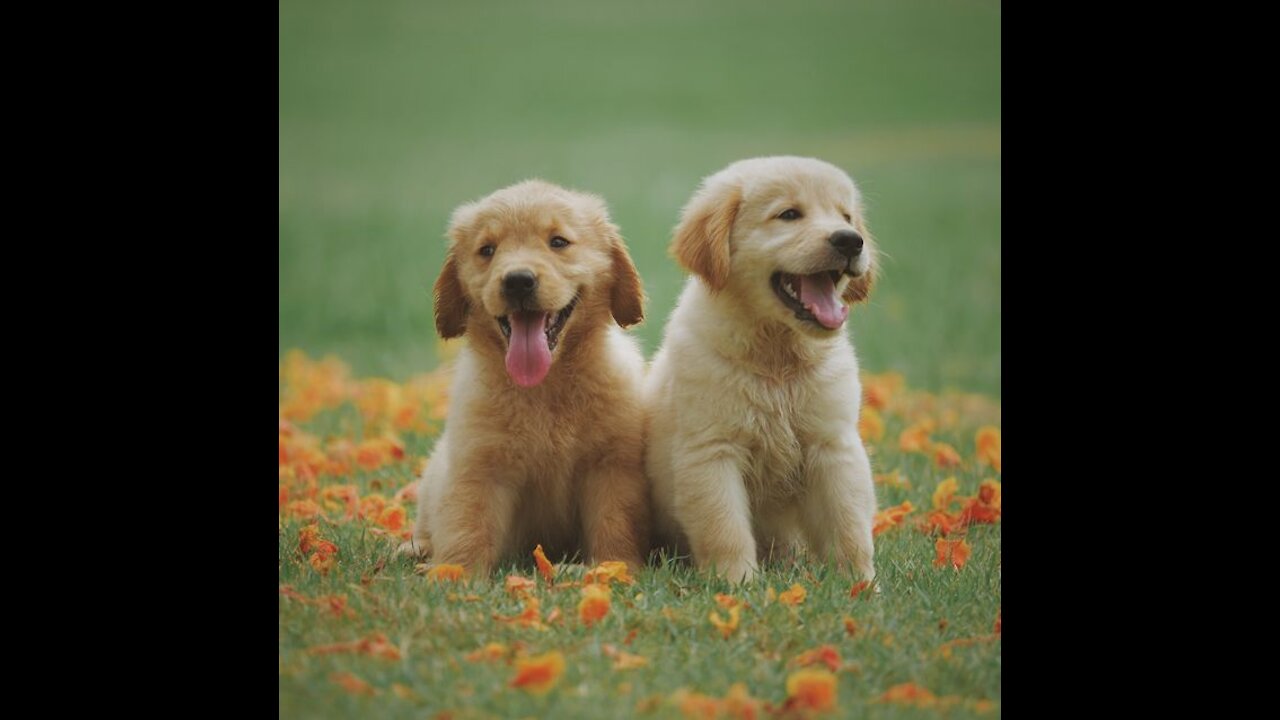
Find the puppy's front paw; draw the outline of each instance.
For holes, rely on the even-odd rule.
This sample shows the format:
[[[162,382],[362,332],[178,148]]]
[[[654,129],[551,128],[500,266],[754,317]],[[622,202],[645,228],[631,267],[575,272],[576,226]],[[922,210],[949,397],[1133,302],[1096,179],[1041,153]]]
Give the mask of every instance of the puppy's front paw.
[[[431,547],[428,541],[416,539],[412,539],[401,544],[393,553],[393,557],[400,557],[423,558],[427,556],[431,553]]]
[[[758,570],[755,564],[748,561],[731,561],[726,563],[716,565],[716,573],[720,576],[736,584],[748,583],[753,581],[758,574]]]

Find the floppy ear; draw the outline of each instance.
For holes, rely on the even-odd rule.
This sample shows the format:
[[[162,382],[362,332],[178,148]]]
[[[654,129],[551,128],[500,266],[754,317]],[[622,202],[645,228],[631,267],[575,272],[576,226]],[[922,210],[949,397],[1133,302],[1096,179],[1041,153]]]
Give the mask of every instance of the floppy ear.
[[[611,313],[617,323],[623,328],[640,323],[644,319],[643,306],[645,299],[640,277],[620,237],[611,245],[612,267],[615,282],[611,294]]]
[[[855,226],[860,235],[864,238],[864,251],[870,253],[868,268],[866,272],[850,281],[842,295],[843,299],[850,305],[867,300],[874,284],[879,270],[877,257],[875,253],[875,242],[860,218]]]
[[[723,289],[728,281],[730,266],[730,252],[729,239],[741,200],[741,188],[724,182],[715,182],[704,185],[686,206],[671,246],[671,253],[680,264],[703,279],[714,292]]]
[[[451,249],[446,257],[443,268],[434,285],[434,311],[436,328],[441,337],[448,339],[456,338],[464,334],[469,305],[459,277],[457,263],[454,253]]]

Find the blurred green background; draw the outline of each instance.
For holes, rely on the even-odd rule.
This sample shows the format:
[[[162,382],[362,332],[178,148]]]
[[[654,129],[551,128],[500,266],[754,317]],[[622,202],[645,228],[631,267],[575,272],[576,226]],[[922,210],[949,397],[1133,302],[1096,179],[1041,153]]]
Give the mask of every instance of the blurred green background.
[[[684,278],[665,250],[680,209],[701,178],[740,158],[774,154],[814,155],[847,169],[866,195],[869,224],[885,254],[881,281],[869,304],[854,311],[849,328],[865,370],[900,370],[912,386],[1000,393],[1000,3],[959,0],[872,0],[864,2],[603,2],[587,0],[436,2],[282,0],[280,10],[279,117],[279,349],[338,354],[360,374],[404,378],[437,365],[430,290],[443,258],[450,209],[505,185],[534,176],[603,195],[625,236],[649,294],[648,320],[635,331],[651,356]]]

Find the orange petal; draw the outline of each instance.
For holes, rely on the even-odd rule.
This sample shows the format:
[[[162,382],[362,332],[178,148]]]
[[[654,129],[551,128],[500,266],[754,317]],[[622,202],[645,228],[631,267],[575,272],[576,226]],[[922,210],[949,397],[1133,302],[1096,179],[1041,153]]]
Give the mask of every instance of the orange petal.
[[[400,531],[405,525],[407,518],[407,513],[404,507],[400,505],[391,505],[381,510],[377,518],[378,525],[394,532]]]
[[[339,685],[348,693],[360,695],[373,695],[377,692],[370,684],[353,674],[348,672],[336,672],[329,675],[330,681]]]
[[[856,634],[858,628],[855,621],[852,617],[846,616],[843,619],[843,624],[847,635],[852,636]]]
[[[857,583],[851,588],[850,595],[851,598],[856,598],[871,585],[869,580],[864,580]]]
[[[729,618],[725,619],[720,616],[718,612],[712,611],[709,616],[709,620],[716,628],[720,630],[722,637],[727,638],[738,628],[740,619],[741,607],[734,605],[728,609]]]
[[[779,594],[778,599],[779,602],[786,605],[795,606],[802,604],[805,600],[807,596],[807,592],[804,587],[798,584],[794,584],[791,588]]]
[[[578,606],[578,613],[580,618],[585,625],[589,626],[602,619],[609,613],[611,602],[611,593],[606,586],[592,584],[586,586],[582,589],[583,597]]]
[[[870,407],[862,408],[858,423],[858,433],[865,442],[877,442],[882,439],[885,431],[883,420],[877,411]]]
[[[536,582],[532,580],[519,575],[512,574],[507,576],[505,580],[505,588],[507,592],[515,596],[520,597],[526,596],[536,590]]]
[[[457,564],[439,564],[431,568],[427,573],[426,577],[430,580],[437,582],[447,581],[452,582],[456,582],[464,579],[466,572],[464,566]]]
[[[935,488],[932,498],[932,505],[935,510],[947,510],[949,505],[959,489],[957,481],[955,477],[948,477]]]
[[[818,664],[825,664],[832,672],[836,672],[841,664],[841,659],[837,650],[831,645],[825,644],[820,647],[803,652],[793,660],[791,664],[803,667]]]
[[[531,694],[542,695],[550,691],[558,682],[564,671],[565,663],[563,655],[558,651],[552,651],[541,655],[516,660],[516,676],[510,681],[510,686],[519,688]]]
[[[911,682],[893,686],[879,697],[879,701],[927,707],[934,705],[937,701],[936,696],[928,690]]]
[[[492,662],[504,659],[509,653],[508,647],[500,643],[492,642],[487,644],[483,647],[467,654],[464,658],[470,662]]]
[[[717,604],[726,609],[741,605],[742,601],[730,595],[718,593],[714,597]]]
[[[534,558],[539,572],[548,584],[552,582],[555,574],[554,568],[547,558],[540,543],[538,544],[533,553]]]
[[[583,584],[591,584],[595,583],[608,584],[614,581],[622,582],[629,585],[635,582],[629,573],[626,563],[621,561],[608,561],[599,564],[587,572],[583,580]]]
[[[787,707],[821,711],[835,709],[837,702],[837,683],[835,675],[825,669],[802,669],[788,676],[786,683],[787,697]]]
[[[932,449],[934,461],[937,467],[944,469],[958,467],[962,461],[961,457],[956,449],[948,443],[935,443]]]

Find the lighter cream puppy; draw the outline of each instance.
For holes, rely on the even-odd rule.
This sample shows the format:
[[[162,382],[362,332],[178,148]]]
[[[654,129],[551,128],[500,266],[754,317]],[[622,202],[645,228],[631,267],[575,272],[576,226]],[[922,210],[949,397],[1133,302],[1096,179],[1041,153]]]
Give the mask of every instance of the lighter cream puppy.
[[[400,550],[432,555],[434,562],[462,564],[475,574],[486,574],[499,562],[528,555],[539,542],[552,558],[579,553],[589,562],[620,560],[639,566],[649,539],[649,493],[643,472],[640,391],[645,362],[636,342],[621,329],[642,321],[642,285],[621,237],[600,198],[539,181],[528,180],[456,209],[449,229],[450,247],[435,287],[435,319],[439,334],[448,339],[465,334],[469,341],[459,352],[452,386],[449,420],[421,480],[414,538]]]
[[[707,178],[685,208],[671,247],[674,257],[694,275],[687,281],[645,382],[647,469],[653,487],[655,541],[690,552],[696,565],[735,581],[751,579],[768,553],[804,545],[819,558],[831,558],[869,579],[874,577],[872,528],[876,504],[869,459],[857,430],[861,393],[857,360],[844,328],[850,305],[868,297],[875,269],[875,247],[863,221],[860,193],[845,172],[825,162],[796,156],[742,160]]]

